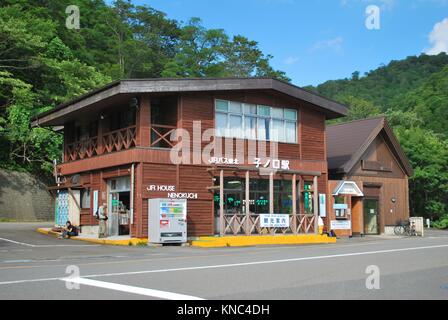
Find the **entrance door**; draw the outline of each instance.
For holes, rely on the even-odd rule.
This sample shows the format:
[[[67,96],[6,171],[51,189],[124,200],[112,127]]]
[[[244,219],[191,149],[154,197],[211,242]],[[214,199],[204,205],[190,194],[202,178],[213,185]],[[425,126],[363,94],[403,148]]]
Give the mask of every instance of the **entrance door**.
[[[109,191],[108,218],[108,235],[111,236],[130,235],[130,178],[128,177],[112,178],[108,181]]]
[[[377,199],[364,199],[363,203],[364,205],[364,230],[365,234],[370,235],[378,235],[379,233],[379,200]]]

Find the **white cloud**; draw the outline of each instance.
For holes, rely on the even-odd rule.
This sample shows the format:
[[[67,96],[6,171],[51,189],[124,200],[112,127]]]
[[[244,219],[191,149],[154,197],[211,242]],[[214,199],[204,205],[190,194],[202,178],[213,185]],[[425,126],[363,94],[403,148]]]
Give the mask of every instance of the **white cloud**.
[[[432,47],[425,52],[429,55],[436,55],[442,52],[448,53],[448,18],[445,18],[444,20],[436,24],[433,29],[429,35],[429,40],[432,46]]]
[[[336,52],[340,52],[342,50],[343,38],[341,37],[338,37],[331,39],[317,42],[313,45],[309,51],[312,53],[316,51],[323,50],[331,50]]]
[[[294,56],[289,56],[291,57],[287,57],[284,61],[285,64],[290,65],[296,64],[299,60],[299,58]]]

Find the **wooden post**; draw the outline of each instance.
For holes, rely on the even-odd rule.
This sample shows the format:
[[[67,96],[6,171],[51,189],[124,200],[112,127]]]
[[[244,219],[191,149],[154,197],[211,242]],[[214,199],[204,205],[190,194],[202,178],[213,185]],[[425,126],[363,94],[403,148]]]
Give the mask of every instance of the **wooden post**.
[[[318,228],[319,212],[319,207],[318,209],[319,202],[318,183],[318,178],[316,175],[313,180],[313,186],[314,190],[313,195],[314,195],[313,199],[314,205],[313,204],[314,210],[314,217],[315,219],[314,224],[315,234],[318,234],[319,232]]]
[[[224,172],[222,169],[220,172],[220,235],[223,236],[225,235],[225,231],[224,214]]]
[[[101,119],[101,116],[99,120],[98,119],[97,138],[97,155],[102,155],[104,152],[104,144],[103,137],[104,133],[105,119]]]
[[[269,181],[269,212],[271,215],[274,214],[274,172],[270,172]],[[274,235],[275,233],[274,228],[271,228],[271,235]]]
[[[269,181],[269,200],[270,204],[269,211],[270,214],[274,214],[274,173],[272,172],[270,172]]]
[[[297,177],[295,173],[292,177],[292,223],[291,227],[293,232],[293,234],[297,234]]]
[[[145,147],[150,147],[151,123],[151,103],[149,97],[141,97],[140,102],[139,109],[137,115],[136,127],[137,131],[136,138],[138,146]]]
[[[251,234],[250,229],[251,228],[250,221],[250,185],[249,187],[250,179],[250,172],[248,171],[246,172],[245,189],[245,204],[246,224],[246,235],[250,235]]]

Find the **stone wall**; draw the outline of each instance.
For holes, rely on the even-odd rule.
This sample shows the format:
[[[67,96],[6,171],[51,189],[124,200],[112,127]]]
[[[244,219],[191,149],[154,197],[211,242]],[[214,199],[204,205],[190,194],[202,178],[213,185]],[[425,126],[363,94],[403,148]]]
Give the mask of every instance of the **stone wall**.
[[[54,221],[54,200],[48,191],[46,185],[28,173],[8,171],[0,169],[0,220],[25,221]]]

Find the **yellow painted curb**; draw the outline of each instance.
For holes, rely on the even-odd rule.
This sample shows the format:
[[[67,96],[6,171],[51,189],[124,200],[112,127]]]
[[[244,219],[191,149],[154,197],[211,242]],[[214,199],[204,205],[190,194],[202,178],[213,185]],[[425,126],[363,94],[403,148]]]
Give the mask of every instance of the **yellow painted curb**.
[[[98,244],[118,246],[128,246],[133,245],[131,246],[140,245],[147,245],[148,240],[146,239],[133,238],[120,240],[101,239],[97,239],[78,237],[71,237],[70,240],[83,241]],[[38,228],[37,231],[38,232],[42,234],[48,235],[57,236],[60,234],[49,229],[43,228]]]
[[[195,247],[211,248],[228,247],[257,246],[266,245],[294,245],[317,244],[327,244],[336,243],[336,238],[331,238],[326,235],[283,235],[281,236],[237,236],[215,237],[201,237],[197,240],[192,241],[191,245]]]

